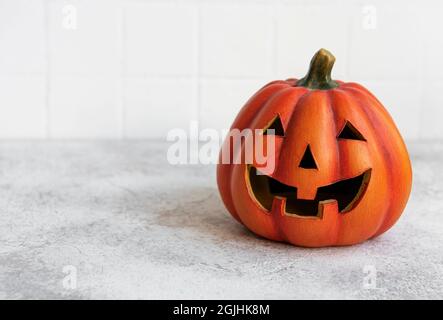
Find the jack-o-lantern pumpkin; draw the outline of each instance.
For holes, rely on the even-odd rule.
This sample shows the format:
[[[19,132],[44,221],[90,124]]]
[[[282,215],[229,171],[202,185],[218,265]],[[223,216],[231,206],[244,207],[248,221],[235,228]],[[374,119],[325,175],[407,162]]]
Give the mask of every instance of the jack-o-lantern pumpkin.
[[[274,167],[272,171],[264,173],[255,162],[225,163],[220,160],[217,169],[217,180],[222,199],[232,216],[256,234],[272,240],[288,242],[298,246],[314,247],[355,244],[379,235],[389,229],[397,220],[405,207],[411,188],[412,174],[410,162],[404,142],[390,115],[378,100],[360,84],[331,80],[331,72],[335,59],[328,50],[320,49],[313,58],[307,75],[300,80],[292,79],[271,82],[258,91],[244,106],[230,129],[250,129],[261,132],[262,137],[273,133],[274,143],[273,152],[266,155],[267,160],[273,159]],[[233,148],[228,138],[224,143],[221,152],[232,152],[231,159],[244,156],[246,148],[244,139],[239,148]]]

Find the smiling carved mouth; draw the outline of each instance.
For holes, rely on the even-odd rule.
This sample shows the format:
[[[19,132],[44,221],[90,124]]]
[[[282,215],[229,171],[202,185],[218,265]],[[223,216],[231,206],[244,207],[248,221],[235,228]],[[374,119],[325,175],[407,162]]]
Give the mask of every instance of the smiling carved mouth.
[[[333,200],[337,201],[339,213],[345,213],[353,209],[359,202],[366,190],[371,176],[371,169],[367,170],[358,176],[352,178],[339,181],[329,185],[319,187],[314,200],[297,199],[297,188],[284,184],[269,176],[259,173],[255,167],[251,166],[247,166],[247,175],[253,195],[259,204],[268,211],[271,211],[273,202],[275,197],[281,197],[286,199],[285,213],[290,215],[292,214],[300,216],[320,216],[320,207],[322,203]]]

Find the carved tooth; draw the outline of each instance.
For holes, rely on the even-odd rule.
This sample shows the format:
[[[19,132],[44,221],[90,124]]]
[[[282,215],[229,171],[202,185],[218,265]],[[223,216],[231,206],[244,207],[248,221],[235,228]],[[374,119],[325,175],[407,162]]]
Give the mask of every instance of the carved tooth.
[[[338,204],[337,200],[333,199],[327,199],[329,200],[324,200],[319,202],[318,207],[318,212],[317,216],[322,218],[326,216],[327,215],[335,213],[336,215],[339,211],[338,208]]]
[[[274,213],[280,213],[278,214],[283,215],[285,214],[286,202],[286,198],[284,197],[279,196],[275,196],[273,200],[272,206],[272,210],[270,210]]]

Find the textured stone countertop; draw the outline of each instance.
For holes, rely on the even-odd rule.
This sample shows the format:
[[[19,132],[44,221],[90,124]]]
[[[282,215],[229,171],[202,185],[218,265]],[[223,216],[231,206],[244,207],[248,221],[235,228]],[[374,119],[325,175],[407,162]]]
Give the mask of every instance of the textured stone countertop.
[[[336,248],[306,249],[269,241],[256,237],[230,217],[222,204],[216,187],[214,166],[171,166],[166,161],[166,143],[151,141],[43,142],[0,142],[0,298],[90,298],[181,299],[203,298],[214,299],[245,298],[269,299],[339,298],[443,298],[443,143],[426,142],[409,144],[414,170],[414,182],[410,201],[401,219],[391,230],[378,238],[356,246]],[[376,289],[364,287],[366,272],[376,270]]]

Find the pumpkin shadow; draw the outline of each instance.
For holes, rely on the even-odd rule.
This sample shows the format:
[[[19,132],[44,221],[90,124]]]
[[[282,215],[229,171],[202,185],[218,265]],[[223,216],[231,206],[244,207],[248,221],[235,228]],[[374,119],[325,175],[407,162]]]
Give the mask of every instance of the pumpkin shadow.
[[[238,239],[253,241],[262,240],[239,223],[229,214],[222,201],[216,188],[204,187],[196,187],[185,190],[180,196],[174,209],[160,210],[156,212],[154,220],[156,224],[161,226],[179,230],[187,229],[192,231],[200,236],[209,237],[214,241],[240,240]]]
[[[165,210],[160,210],[155,213],[154,218],[150,221],[160,226],[180,230],[192,230],[193,234],[203,239],[209,239],[217,243],[224,243],[228,241],[237,243],[241,243],[258,247],[271,247],[289,252],[308,252],[315,253],[348,251],[361,246],[368,245],[374,245],[378,242],[371,239],[365,242],[351,246],[339,246],[312,248],[291,245],[285,242],[281,242],[269,240],[257,235],[249,230],[233,218],[225,207],[221,199],[217,188],[205,187],[196,187],[185,190],[177,200],[176,208]]]

